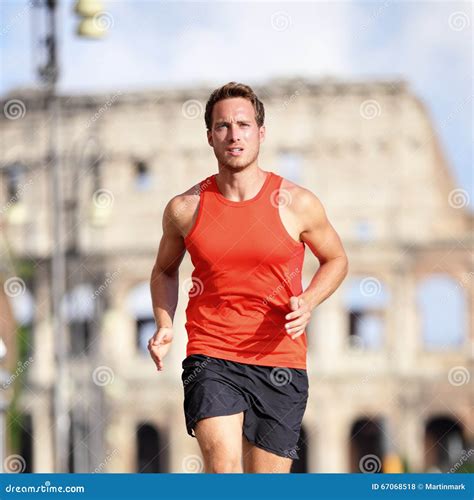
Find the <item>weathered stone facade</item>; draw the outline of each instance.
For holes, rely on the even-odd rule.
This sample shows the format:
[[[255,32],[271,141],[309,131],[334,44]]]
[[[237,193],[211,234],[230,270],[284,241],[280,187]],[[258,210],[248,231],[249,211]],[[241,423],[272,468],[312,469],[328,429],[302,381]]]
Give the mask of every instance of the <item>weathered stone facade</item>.
[[[381,459],[380,449],[397,451],[413,471],[423,471],[439,464],[433,453],[439,446],[444,422],[461,437],[463,450],[472,448],[472,392],[468,389],[473,362],[472,219],[457,190],[426,108],[403,82],[360,82],[276,80],[256,90],[266,106],[267,138],[261,149],[260,166],[289,178],[312,190],[322,200],[330,220],[342,238],[350,263],[350,277],[366,279],[365,297],[388,291],[389,301],[375,313],[383,324],[382,346],[374,350],[350,341],[351,321],[357,321],[357,311],[348,312],[343,287],[316,309],[309,333],[310,398],[304,421],[306,448],[303,469],[309,472],[344,472],[361,470],[360,459],[372,454]],[[84,284],[86,292],[77,296],[86,311],[73,313],[77,324],[72,333],[89,345],[86,356],[76,352],[70,363],[70,389],[75,445],[74,470],[122,472],[153,470],[176,472],[200,470],[197,441],[186,434],[182,404],[181,362],[185,355],[185,328],[186,286],[181,286],[175,321],[175,341],[165,363],[165,371],[158,374],[147,352],[137,347],[137,331],[149,318],[150,306],[143,302],[159,242],[163,207],[169,199],[217,170],[216,161],[206,141],[203,110],[211,88],[191,88],[126,94],[120,91],[106,95],[61,97],[60,155],[66,210],[69,290]],[[5,111],[14,99],[20,100],[20,118],[4,112],[0,120],[2,146],[0,155],[2,223],[11,253],[35,263],[32,294],[35,300],[32,342],[33,362],[28,374],[28,390],[22,391],[22,408],[32,419],[32,469],[37,472],[53,471],[52,390],[55,382],[49,270],[53,245],[51,234],[51,197],[47,155],[49,124],[41,92],[22,92],[4,96],[1,105]],[[462,343],[457,347],[433,351],[424,347],[417,289],[421,281],[434,275],[450,277],[465,309]],[[305,259],[304,279],[307,284],[319,265],[309,250]],[[11,172],[21,164],[24,168],[20,175],[21,194],[10,200],[15,187]],[[181,284],[191,275],[191,263],[186,255],[180,275]],[[145,445],[157,438],[158,459],[147,461],[155,453]],[[468,383],[452,383],[459,372]],[[144,430],[137,439],[137,429],[145,423]],[[93,306],[100,302],[99,315]]]

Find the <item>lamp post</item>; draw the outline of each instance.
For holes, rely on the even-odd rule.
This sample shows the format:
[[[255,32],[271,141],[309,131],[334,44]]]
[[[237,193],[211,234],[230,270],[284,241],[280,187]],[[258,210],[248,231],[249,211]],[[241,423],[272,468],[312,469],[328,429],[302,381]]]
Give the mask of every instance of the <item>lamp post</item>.
[[[69,418],[67,396],[68,375],[67,370],[67,350],[68,326],[65,320],[62,305],[65,294],[66,264],[64,249],[63,199],[61,185],[61,175],[59,159],[59,102],[56,95],[56,86],[59,74],[59,68],[57,56],[57,49],[56,0],[45,0],[34,5],[46,7],[46,35],[43,41],[46,49],[46,63],[39,68],[39,74],[46,86],[46,106],[50,121],[50,129],[48,151],[48,168],[50,173],[52,232],[51,290],[54,345],[55,381],[53,392],[54,424],[54,460],[56,472],[66,472],[69,449]]]
[[[34,7],[45,7],[46,21],[46,35],[43,41],[46,49],[46,63],[39,67],[39,75],[46,87],[46,98],[47,110],[50,120],[50,130],[48,150],[48,165],[51,183],[51,193],[52,239],[53,243],[51,269],[52,309],[54,344],[55,377],[53,406],[54,410],[54,459],[56,472],[67,472],[68,464],[70,421],[68,395],[69,379],[67,361],[68,324],[65,318],[63,305],[66,292],[66,263],[64,221],[64,201],[61,185],[62,178],[59,152],[60,104],[55,91],[59,75],[59,64],[57,54],[57,33],[56,14],[57,0],[37,0]],[[81,36],[95,38],[103,36],[105,32],[97,22],[96,16],[102,11],[101,1],[93,0],[80,0],[76,3],[75,10],[83,18],[76,32]]]

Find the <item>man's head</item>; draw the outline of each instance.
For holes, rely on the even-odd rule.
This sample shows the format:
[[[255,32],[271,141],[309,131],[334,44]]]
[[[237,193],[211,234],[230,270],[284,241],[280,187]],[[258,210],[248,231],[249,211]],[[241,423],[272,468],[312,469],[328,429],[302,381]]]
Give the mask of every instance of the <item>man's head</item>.
[[[205,116],[208,141],[211,146],[220,165],[233,170],[242,170],[256,162],[259,152],[260,144],[265,138],[264,114],[264,106],[249,86],[235,82],[231,82],[213,91],[206,105]]]

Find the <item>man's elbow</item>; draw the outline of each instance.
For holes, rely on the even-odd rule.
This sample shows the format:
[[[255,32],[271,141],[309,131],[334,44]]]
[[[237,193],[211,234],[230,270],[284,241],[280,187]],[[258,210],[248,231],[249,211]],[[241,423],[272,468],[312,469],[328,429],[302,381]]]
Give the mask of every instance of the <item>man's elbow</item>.
[[[152,281],[156,280],[156,278],[163,275],[170,278],[175,278],[177,277],[179,272],[178,268],[177,268],[170,266],[166,267],[160,266],[157,264],[155,264],[152,271],[151,275],[151,279]]]
[[[349,261],[346,254],[344,254],[344,255],[340,257],[341,263],[341,271],[343,279],[348,275],[349,269]]]
[[[327,262],[331,262],[335,269],[336,265],[343,280],[346,277],[349,271],[349,262],[347,257],[344,253],[343,255],[339,255],[326,260],[322,264]]]

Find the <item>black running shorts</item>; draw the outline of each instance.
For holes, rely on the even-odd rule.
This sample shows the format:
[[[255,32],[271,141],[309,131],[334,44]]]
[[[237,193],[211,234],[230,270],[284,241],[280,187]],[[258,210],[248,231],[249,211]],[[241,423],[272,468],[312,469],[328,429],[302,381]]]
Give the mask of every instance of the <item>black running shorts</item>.
[[[185,358],[182,363],[182,380],[184,388],[184,408],[187,431],[192,437],[196,437],[193,432],[196,421],[207,417],[228,415],[244,412],[243,433],[248,441],[261,448],[280,456],[295,459],[300,458],[297,452],[302,420],[306,407],[309,386],[307,372],[303,369],[254,365],[225,360],[200,354],[194,354]]]

